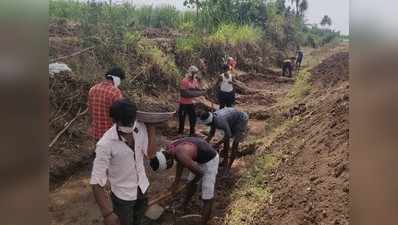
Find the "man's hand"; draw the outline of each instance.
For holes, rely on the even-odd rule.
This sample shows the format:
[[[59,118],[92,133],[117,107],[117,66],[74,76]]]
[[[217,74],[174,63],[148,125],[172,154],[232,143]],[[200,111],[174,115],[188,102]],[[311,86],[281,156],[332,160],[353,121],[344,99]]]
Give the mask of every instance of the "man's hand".
[[[104,225],[120,225],[120,221],[118,217],[115,213],[113,213],[108,216],[104,218]]]

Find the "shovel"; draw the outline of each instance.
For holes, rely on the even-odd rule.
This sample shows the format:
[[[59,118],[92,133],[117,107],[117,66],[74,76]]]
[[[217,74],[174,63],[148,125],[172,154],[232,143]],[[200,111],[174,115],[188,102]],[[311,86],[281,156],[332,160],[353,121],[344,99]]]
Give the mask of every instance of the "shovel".
[[[148,205],[148,207],[145,213],[145,216],[150,219],[152,220],[156,220],[160,218],[160,217],[163,213],[165,209],[161,205],[157,204],[161,201],[173,196],[173,192],[170,190],[166,190],[168,191],[159,194],[153,198],[149,200]],[[176,193],[181,192],[187,186],[184,184],[182,185],[180,185],[175,192]]]

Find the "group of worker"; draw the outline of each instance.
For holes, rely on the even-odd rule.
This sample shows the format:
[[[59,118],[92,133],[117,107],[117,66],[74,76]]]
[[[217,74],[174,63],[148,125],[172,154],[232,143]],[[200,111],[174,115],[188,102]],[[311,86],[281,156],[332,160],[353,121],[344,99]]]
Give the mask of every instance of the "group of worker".
[[[197,112],[195,108],[196,98],[205,94],[201,86],[198,67],[193,66],[189,67],[187,74],[180,84],[180,94],[178,114],[179,122],[178,131],[180,138],[161,148],[156,141],[156,129],[154,124],[148,123],[144,124],[136,120],[137,109],[135,104],[123,96],[119,86],[125,78],[125,72],[119,67],[114,67],[105,73],[105,79],[91,88],[88,97],[88,103],[91,120],[89,132],[96,143],[95,156],[90,181],[96,201],[99,206],[105,225],[131,225],[141,224],[147,201],[146,195],[149,185],[149,181],[145,171],[144,160],[148,160],[151,168],[155,171],[160,171],[171,168],[176,160],[176,175],[171,190],[177,190],[182,178],[182,172],[184,168],[189,170],[187,195],[183,203],[188,203],[197,189],[197,185],[201,182],[201,196],[204,203],[202,215],[202,224],[207,224],[210,217],[214,196],[215,183],[219,165],[224,168],[223,175],[228,175],[236,155],[239,143],[246,134],[248,122],[248,115],[233,108],[235,101],[234,81],[233,74],[237,61],[230,57],[222,68],[222,72],[217,82],[217,96],[220,107],[217,111],[205,111]],[[196,121],[209,126],[210,130],[207,138],[201,138],[196,133]],[[216,143],[210,144],[217,130],[221,130],[224,135],[222,139]],[[188,115],[190,126],[189,136],[183,137],[185,120]],[[105,187],[108,182],[110,184],[111,194],[106,193]],[[219,157],[219,148],[223,143],[222,157]],[[230,139],[234,139],[231,148]]]

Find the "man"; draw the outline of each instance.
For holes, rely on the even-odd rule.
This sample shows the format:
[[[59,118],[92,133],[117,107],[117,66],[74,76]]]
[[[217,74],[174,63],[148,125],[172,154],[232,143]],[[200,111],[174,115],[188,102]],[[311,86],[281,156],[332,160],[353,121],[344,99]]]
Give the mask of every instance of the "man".
[[[118,87],[123,79],[125,78],[125,72],[121,68],[117,67],[112,67],[105,75],[105,80],[97,84],[90,89],[88,99],[89,110],[91,118],[91,125],[89,129],[90,135],[97,141],[101,138],[104,133],[112,126],[112,121],[109,115],[109,110],[112,104],[117,100],[123,98],[122,92]]]
[[[110,109],[110,116],[114,123],[98,142],[96,146],[96,156],[94,162],[90,181],[96,201],[102,214],[105,225],[137,225],[141,224],[141,219],[144,213],[144,208],[146,204],[146,198],[145,194],[149,186],[149,182],[145,172],[144,163],[144,157],[151,159],[156,151],[155,128],[151,126],[147,127],[143,124],[135,121],[136,115],[136,106],[125,99],[114,102]],[[112,204],[110,204],[109,198],[104,188],[109,179],[111,190],[110,196]]]
[[[293,64],[293,63],[295,59],[295,57],[291,57],[289,60],[289,58],[284,60],[282,66],[283,76],[287,75],[286,74],[287,71],[288,73],[290,78],[292,76]]]
[[[303,58],[303,54],[304,54],[302,50],[298,49],[297,53],[296,68],[299,69],[300,69]]]
[[[223,73],[220,75],[216,85],[217,89],[217,96],[219,104],[221,109],[225,107],[231,107],[234,105],[235,101],[235,95],[233,79],[232,75],[230,72],[230,68],[229,66],[225,64],[222,68]]]
[[[245,136],[247,131],[248,121],[249,117],[245,112],[241,112],[234,108],[224,108],[213,113],[209,112],[203,113],[200,117],[200,122],[207,125],[211,127],[210,131],[206,140],[207,142],[211,141],[215,134],[216,129],[222,130],[224,134],[223,139],[216,143],[215,147],[218,148],[223,142],[223,157],[222,166],[226,168],[225,174],[228,175],[236,156],[239,144]],[[229,157],[230,141],[233,137],[233,142],[231,151],[231,155]]]
[[[227,62],[228,67],[229,65],[229,70],[234,71],[236,68],[237,63],[235,59],[232,57],[228,57]]]
[[[188,114],[190,126],[190,136],[194,136],[195,134],[196,116],[194,104],[195,97],[205,94],[199,90],[200,86],[198,81],[196,78],[197,73],[199,72],[198,68],[194,66],[190,66],[188,73],[185,78],[181,81],[180,88],[181,97],[179,101],[179,108],[178,112],[179,122],[179,126],[178,133],[183,135],[185,124],[185,119]]]
[[[187,168],[191,173],[190,173],[187,193],[184,200],[183,206],[187,205],[196,191],[198,182],[201,181],[201,196],[203,201],[202,220],[202,225],[206,225],[210,218],[214,197],[214,192],[217,173],[218,172],[219,158],[218,154],[209,143],[198,137],[188,137],[179,139],[168,145],[165,152],[161,152],[164,156],[164,160],[158,160],[158,162],[163,162],[164,165],[159,167],[166,168],[167,159],[175,158],[177,162],[176,175],[175,180],[171,188],[174,192],[180,184],[183,168]]]

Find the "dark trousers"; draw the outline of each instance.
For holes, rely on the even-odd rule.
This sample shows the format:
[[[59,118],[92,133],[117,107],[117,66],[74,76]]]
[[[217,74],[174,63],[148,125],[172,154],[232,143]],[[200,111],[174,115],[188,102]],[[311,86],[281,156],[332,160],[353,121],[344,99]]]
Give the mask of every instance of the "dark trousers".
[[[111,192],[111,196],[114,212],[119,218],[121,225],[140,225],[142,219],[145,212],[145,208],[147,203],[147,200],[144,194],[141,192],[140,188],[138,188],[137,193],[137,200],[131,201],[126,201],[118,198],[112,193]]]
[[[296,61],[296,67],[299,68],[301,67],[302,59],[303,58],[298,58]]]
[[[220,109],[221,109],[225,107],[233,107],[233,106],[235,102],[235,93],[234,91],[230,92],[224,92],[220,90],[219,89],[217,96],[218,94],[218,102],[219,100]]]
[[[293,70],[292,65],[291,63],[283,63],[282,69],[283,71],[283,75],[284,77],[287,71],[289,75],[291,78],[292,74],[292,68]]]
[[[179,134],[183,134],[184,129],[185,125],[185,119],[187,115],[189,116],[190,130],[190,134],[191,136],[195,134],[196,117],[194,104],[180,104],[178,113],[179,121],[179,128],[178,132]]]

